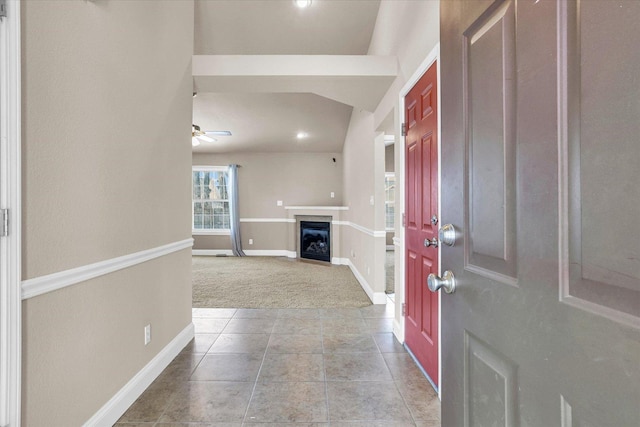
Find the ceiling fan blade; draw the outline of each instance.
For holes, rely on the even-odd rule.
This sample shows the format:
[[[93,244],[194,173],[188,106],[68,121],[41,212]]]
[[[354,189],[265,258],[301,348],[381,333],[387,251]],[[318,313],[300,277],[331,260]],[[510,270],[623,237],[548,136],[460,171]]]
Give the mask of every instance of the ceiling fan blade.
[[[208,136],[204,135],[198,135],[197,138],[198,138],[205,142],[213,142],[217,141],[217,140]]]

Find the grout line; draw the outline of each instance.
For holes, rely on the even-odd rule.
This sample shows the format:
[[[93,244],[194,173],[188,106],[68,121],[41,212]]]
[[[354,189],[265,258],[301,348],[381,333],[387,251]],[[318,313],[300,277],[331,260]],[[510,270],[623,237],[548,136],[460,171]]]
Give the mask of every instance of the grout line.
[[[267,342],[267,346],[264,351],[263,357],[261,362],[260,367],[256,375],[255,381],[252,389],[250,398],[247,404],[244,415],[243,414],[242,425],[243,425],[247,422],[246,418],[248,414],[248,411],[253,400],[262,369],[263,368],[267,353],[268,344],[270,340],[273,333],[273,330],[275,326],[275,321],[269,334],[269,338]]]

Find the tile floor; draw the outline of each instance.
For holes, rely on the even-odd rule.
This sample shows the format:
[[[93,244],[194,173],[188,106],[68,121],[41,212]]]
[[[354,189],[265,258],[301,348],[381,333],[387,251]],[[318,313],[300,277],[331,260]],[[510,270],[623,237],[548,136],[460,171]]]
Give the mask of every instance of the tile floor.
[[[118,421],[117,427],[294,426],[440,427],[440,403],[435,393],[404,348],[396,341],[392,333],[393,304],[351,309],[193,309],[196,337],[174,360]]]

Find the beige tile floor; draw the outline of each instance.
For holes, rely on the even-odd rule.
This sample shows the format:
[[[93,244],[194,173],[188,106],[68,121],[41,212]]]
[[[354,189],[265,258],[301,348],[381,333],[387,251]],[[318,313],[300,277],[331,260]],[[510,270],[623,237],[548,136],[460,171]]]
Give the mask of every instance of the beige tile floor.
[[[115,426],[121,427],[290,426],[402,427],[406,426],[440,427],[440,403],[434,391],[406,351],[395,339],[392,333],[393,304],[350,309],[193,309],[196,337],[173,361],[121,418]]]

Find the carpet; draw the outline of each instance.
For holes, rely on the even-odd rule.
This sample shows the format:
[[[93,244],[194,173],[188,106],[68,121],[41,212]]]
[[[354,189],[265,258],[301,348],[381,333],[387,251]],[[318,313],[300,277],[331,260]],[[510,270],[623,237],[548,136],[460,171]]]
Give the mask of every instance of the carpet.
[[[192,260],[193,274],[193,308],[356,308],[371,305],[371,302],[351,271],[347,266],[326,265],[279,257],[224,257],[194,256]]]
[[[385,270],[386,286],[385,293],[390,294],[395,292],[395,280],[394,275],[395,275],[394,271],[395,261],[395,252],[392,250],[386,250],[385,266]]]

